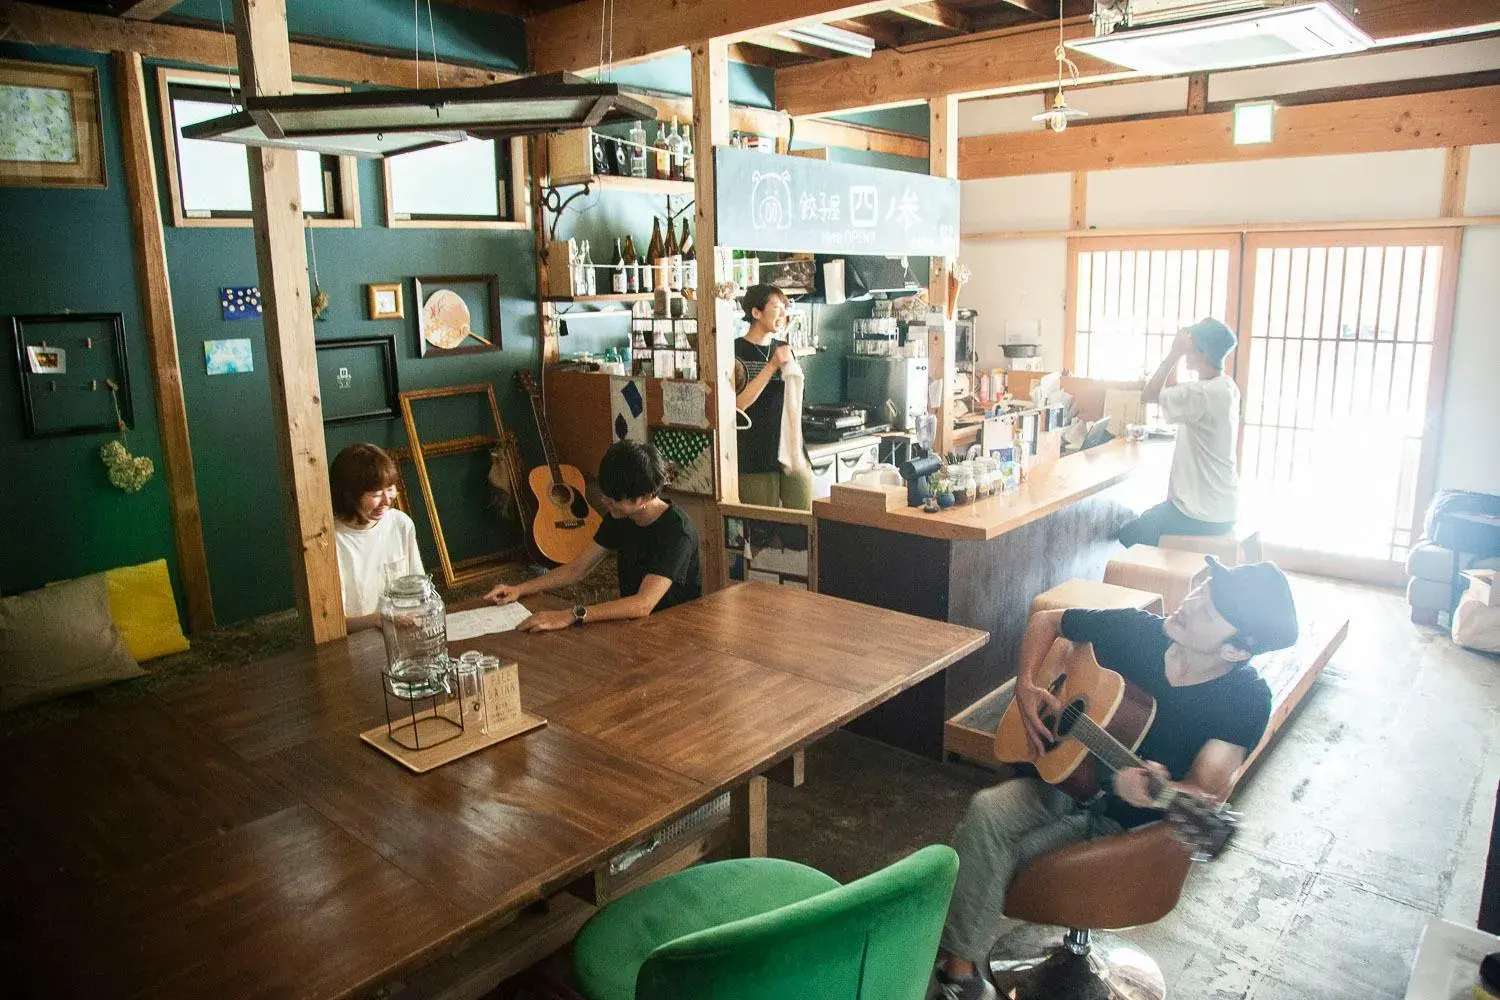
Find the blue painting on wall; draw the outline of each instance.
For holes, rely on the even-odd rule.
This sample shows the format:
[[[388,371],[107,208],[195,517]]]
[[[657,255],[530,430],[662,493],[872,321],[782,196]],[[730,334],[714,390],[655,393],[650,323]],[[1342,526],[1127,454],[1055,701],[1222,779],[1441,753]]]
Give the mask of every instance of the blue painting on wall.
[[[220,288],[220,297],[222,318],[227,321],[261,319],[263,314],[260,289],[256,286]]]

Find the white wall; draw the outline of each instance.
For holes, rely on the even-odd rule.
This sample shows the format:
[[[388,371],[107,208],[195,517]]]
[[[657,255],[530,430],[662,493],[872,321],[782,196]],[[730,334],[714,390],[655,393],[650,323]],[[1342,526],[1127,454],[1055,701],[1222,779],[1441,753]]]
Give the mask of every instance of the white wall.
[[[1022,239],[1003,241],[961,241],[960,260],[973,270],[973,278],[960,292],[959,305],[979,310],[977,356],[984,367],[1000,367],[1003,356],[999,346],[1005,342],[1006,321],[1039,324],[1042,356],[1052,366],[1059,364],[1062,356],[1067,257],[1065,239]]]
[[[1443,414],[1443,438],[1439,455],[1438,486],[1500,494],[1500,226],[1469,228],[1463,241],[1446,399]]]

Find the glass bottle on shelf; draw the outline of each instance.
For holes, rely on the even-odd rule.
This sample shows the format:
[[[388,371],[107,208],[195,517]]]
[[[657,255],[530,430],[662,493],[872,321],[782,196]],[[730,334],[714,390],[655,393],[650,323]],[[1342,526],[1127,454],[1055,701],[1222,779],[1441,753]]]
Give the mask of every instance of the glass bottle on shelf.
[[[694,182],[696,174],[695,165],[695,154],[691,137],[691,124],[684,124],[682,131],[682,179],[689,182]]]
[[[637,293],[641,291],[641,278],[638,258],[632,235],[626,235],[624,242],[623,259],[627,293]]]
[[[666,270],[666,285],[670,290],[680,292],[683,286],[682,279],[682,258],[673,224],[669,217],[666,226],[666,238],[663,250]]]
[[[615,241],[615,252],[611,274],[611,291],[616,294],[625,294],[628,290],[625,261],[622,241],[617,237]]]
[[[589,241],[585,240],[581,244],[582,269],[584,282],[584,287],[580,294],[592,296],[597,294],[597,278],[595,265],[591,257]]]
[[[651,287],[642,290],[654,290],[666,287],[665,277],[662,272],[664,261],[664,244],[661,233],[661,221],[658,217],[653,219],[653,230],[647,253],[647,266],[651,276]]]
[[[629,173],[631,177],[644,179],[648,176],[647,153],[647,135],[642,122],[636,121],[632,126],[629,132]]]
[[[674,116],[671,123],[671,130],[667,138],[670,161],[670,176],[672,180],[679,181],[683,179],[683,145],[678,118]]]
[[[653,159],[653,177],[660,179],[671,179],[671,158],[670,149],[667,138],[666,125],[659,122],[656,137],[652,147]]]
[[[682,257],[682,286],[685,290],[696,289],[698,284],[697,273],[696,248],[692,241],[688,221],[684,216],[682,227],[682,237],[679,244]]]

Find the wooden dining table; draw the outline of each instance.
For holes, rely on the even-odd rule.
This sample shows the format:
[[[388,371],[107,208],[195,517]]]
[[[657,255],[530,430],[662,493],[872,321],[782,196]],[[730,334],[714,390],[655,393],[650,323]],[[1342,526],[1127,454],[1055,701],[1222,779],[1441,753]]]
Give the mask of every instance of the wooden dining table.
[[[425,984],[409,996],[452,991],[507,972],[565,943],[599,900],[579,891],[618,852],[731,792],[738,853],[763,851],[764,774],[826,734],[984,645],[985,632],[784,587],[748,582],[634,622],[599,623],[552,633],[507,632],[451,644],[453,654],[473,647],[518,662],[523,708],[548,720],[545,726],[422,774],[413,774],[357,737],[385,719],[380,671],[385,657],[375,631],[251,663],[0,741],[0,914],[8,994],[29,997],[337,997],[392,992],[394,985]]]

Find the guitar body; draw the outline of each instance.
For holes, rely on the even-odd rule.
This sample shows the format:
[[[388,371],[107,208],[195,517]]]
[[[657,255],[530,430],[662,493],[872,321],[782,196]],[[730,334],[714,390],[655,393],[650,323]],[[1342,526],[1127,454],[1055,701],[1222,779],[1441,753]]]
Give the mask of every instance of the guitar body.
[[[1155,717],[1155,702],[1149,695],[1128,684],[1121,675],[1100,665],[1089,644],[1057,639],[1044,661],[1040,672],[1049,690],[1068,708],[1086,716],[1132,752],[1138,748]],[[1083,743],[1068,736],[1067,712],[1063,720],[1044,714],[1043,721],[1060,736],[1041,757],[1034,757],[1028,744],[1018,702],[1013,699],[1004,712],[996,733],[995,753],[1000,762],[1032,764],[1043,781],[1056,785],[1076,800],[1087,802],[1101,789],[1093,755]]]
[[[560,564],[569,562],[583,553],[593,541],[602,520],[601,515],[590,506],[586,498],[584,477],[578,469],[570,465],[556,465],[557,478],[554,482],[553,467],[544,465],[533,468],[528,475],[528,482],[536,501],[537,512],[533,522],[533,538],[540,552],[547,558]]]

